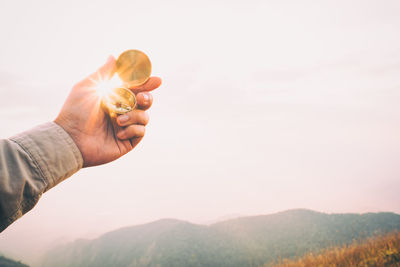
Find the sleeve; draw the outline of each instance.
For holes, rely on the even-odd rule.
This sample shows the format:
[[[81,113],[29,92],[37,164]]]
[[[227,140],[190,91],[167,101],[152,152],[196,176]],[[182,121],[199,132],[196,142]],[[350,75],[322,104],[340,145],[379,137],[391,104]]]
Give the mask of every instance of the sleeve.
[[[70,176],[82,168],[83,160],[80,151],[72,139],[64,129],[53,122],[49,122],[17,135],[8,139],[4,139],[0,140],[0,232],[35,206],[42,194]]]

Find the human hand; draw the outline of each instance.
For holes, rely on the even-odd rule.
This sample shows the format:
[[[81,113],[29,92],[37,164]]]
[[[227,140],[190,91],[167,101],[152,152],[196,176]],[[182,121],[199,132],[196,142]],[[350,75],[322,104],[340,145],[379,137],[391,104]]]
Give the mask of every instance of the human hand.
[[[123,115],[118,116],[116,120],[109,117],[102,108],[100,96],[95,89],[97,81],[110,79],[115,72],[115,58],[110,56],[105,64],[94,73],[75,85],[54,122],[61,126],[72,138],[80,150],[84,161],[83,167],[94,166],[104,164],[112,161],[131,151],[142,139],[145,133],[145,127],[149,119],[148,115],[145,110],[149,109],[153,103],[153,98],[149,91],[156,89],[161,85],[161,79],[157,77],[152,77],[144,84],[138,87],[130,88],[136,94],[137,107],[132,111]]]

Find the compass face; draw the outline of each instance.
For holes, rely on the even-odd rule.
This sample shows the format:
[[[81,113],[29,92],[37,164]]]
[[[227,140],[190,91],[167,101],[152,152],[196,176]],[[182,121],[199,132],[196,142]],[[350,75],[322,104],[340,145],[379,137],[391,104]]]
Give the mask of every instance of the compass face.
[[[119,114],[124,114],[131,111],[135,108],[136,104],[136,99],[134,93],[130,90],[126,88],[122,87],[118,87],[111,90],[104,96],[102,100],[104,105],[107,109],[110,115],[113,116]]]

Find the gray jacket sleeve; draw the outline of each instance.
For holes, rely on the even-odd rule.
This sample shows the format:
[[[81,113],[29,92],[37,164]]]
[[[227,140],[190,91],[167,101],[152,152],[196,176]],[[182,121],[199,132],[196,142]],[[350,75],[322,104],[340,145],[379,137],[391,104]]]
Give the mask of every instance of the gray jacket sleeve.
[[[17,135],[8,139],[0,140],[0,232],[35,206],[42,194],[79,170],[83,164],[81,153],[69,135],[59,126],[55,123],[49,122]]]

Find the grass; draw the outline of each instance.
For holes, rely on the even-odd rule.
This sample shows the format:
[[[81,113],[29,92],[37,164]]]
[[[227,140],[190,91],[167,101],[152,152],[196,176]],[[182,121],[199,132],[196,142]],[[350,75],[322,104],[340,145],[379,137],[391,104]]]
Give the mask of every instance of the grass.
[[[281,262],[273,267],[323,267],[327,266],[332,267],[373,267],[400,267],[400,231],[382,236],[368,239],[362,242],[355,242],[350,245],[339,247],[330,248],[318,254],[310,253],[296,260],[282,260]]]

